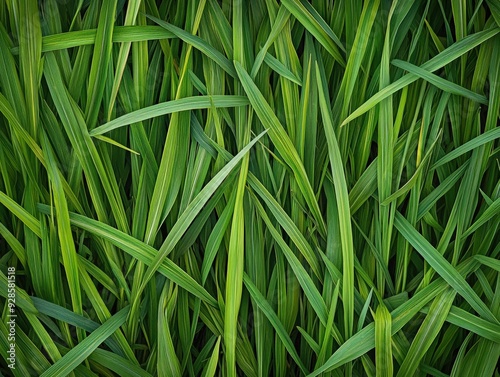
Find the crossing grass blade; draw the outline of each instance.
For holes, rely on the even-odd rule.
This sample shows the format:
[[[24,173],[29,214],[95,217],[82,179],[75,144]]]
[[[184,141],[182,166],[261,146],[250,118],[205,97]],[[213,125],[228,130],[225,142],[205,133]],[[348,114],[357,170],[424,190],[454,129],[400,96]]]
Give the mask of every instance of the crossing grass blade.
[[[265,127],[269,128],[269,136],[277,149],[294,174],[300,189],[311,210],[321,232],[324,234],[326,228],[319,208],[314,196],[311,185],[307,177],[304,167],[292,142],[269,105],[254,83],[239,62],[235,62],[235,67],[249,100],[257,115]]]
[[[211,377],[215,376],[217,366],[219,357],[219,352],[221,340],[219,336],[216,343],[209,361],[204,372],[203,377]]]
[[[498,323],[498,319],[492,314],[490,310],[453,266],[426,240],[414,229],[402,215],[398,212],[395,219],[395,225],[403,235],[415,248],[418,252],[422,254],[431,267],[433,268],[484,318],[494,323]]]
[[[436,297],[430,307],[426,317],[423,322],[409,349],[407,354],[399,369],[398,376],[402,376],[414,374],[421,360],[439,332],[448,314],[456,294],[453,290],[449,289],[440,296]]]
[[[90,355],[99,345],[116,331],[125,322],[129,308],[128,306],[117,313],[104,324],[97,329],[77,346],[71,350],[62,358],[43,373],[42,372],[42,377],[66,375],[74,369]]]
[[[488,101],[486,97],[479,94],[471,91],[456,84],[442,78],[410,63],[402,61],[396,59],[391,62],[391,64],[399,68],[403,69],[416,75],[434,85],[445,92],[466,97],[474,101],[484,104],[488,104]]]
[[[21,206],[4,193],[0,191],[0,203],[10,210],[10,212],[20,219],[25,225],[39,237],[41,237],[40,224],[38,220],[31,215]]]
[[[482,319],[466,311],[455,306],[452,306],[446,318],[446,321],[452,324],[460,327],[467,330],[471,331],[471,333],[477,334],[496,343],[500,343],[499,331],[500,329],[498,325]],[[421,312],[426,313],[428,312],[425,308]]]
[[[308,3],[305,3],[299,0],[284,0],[283,4],[301,23],[325,48],[341,66],[345,66],[345,61],[340,52],[339,49],[345,52],[345,49],[338,37],[335,34],[328,25]]]
[[[273,24],[272,29],[265,43],[261,48],[255,59],[255,61],[250,74],[252,78],[256,78],[255,77],[266,57],[268,53],[267,52],[271,45],[275,40],[288,21],[290,16],[290,12],[286,8],[285,6],[281,6],[279,9]]]
[[[420,68],[432,72],[445,66],[451,62],[487,40],[492,38],[500,32],[499,28],[492,28],[489,30],[485,30],[475,34],[468,36],[452,45],[439,54],[420,66]],[[418,76],[411,74],[407,74],[383,89],[373,96],[367,101],[352,113],[343,121],[342,125],[344,125],[368,111],[380,102],[418,79]]]
[[[276,331],[278,336],[283,343],[293,359],[297,364],[302,372],[306,375],[306,369],[297,352],[292,341],[286,331],[278,317],[263,295],[262,295],[248,277],[247,275],[244,275],[244,281],[245,285],[249,292],[252,296],[257,304],[269,320]]]
[[[236,77],[236,73],[229,59],[222,54],[211,46],[206,42],[200,38],[193,35],[179,28],[174,25],[167,23],[154,17],[148,16],[148,18],[152,20],[179,38],[183,40],[199,50],[213,60],[231,76]]]
[[[75,326],[84,330],[87,332],[92,332],[98,328],[99,324],[93,321],[60,306],[36,297],[31,297],[34,307],[41,313],[58,320],[66,322],[70,325]],[[113,351],[113,352],[121,354],[117,344],[113,339],[107,339],[104,343],[108,345]]]
[[[301,78],[296,76],[293,72],[292,72],[277,59],[268,53],[267,53],[264,58],[264,62],[272,69],[281,76],[299,85],[301,85]]]
[[[111,242],[116,246],[127,252],[133,257],[140,260],[144,263],[151,264],[157,254],[156,250],[150,246],[107,225],[80,215],[70,213],[70,220],[72,224],[86,230]],[[217,305],[216,300],[190,276],[170,260],[165,258],[157,269],[167,277],[198,297],[206,301],[212,305]],[[50,213],[50,208],[46,206],[40,206],[40,210],[46,213]]]
[[[191,224],[196,216],[206,203],[210,197],[228,175],[250,150],[255,143],[267,132],[265,130],[247,145],[227,164],[212,179],[189,205],[180,217],[163,243],[158,254],[146,272],[143,280],[142,287],[139,291],[143,290],[145,285],[151,278],[167,255],[171,252],[176,243]]]
[[[321,323],[326,326],[327,322],[327,308],[319,292],[314,285],[312,280],[307,273],[307,272],[301,265],[298,259],[284,241],[270,221],[260,203],[254,202],[260,215],[264,221],[269,231],[274,239],[281,249],[291,267],[311,305],[314,309]]]
[[[256,177],[252,173],[249,177],[249,184],[255,191],[265,202],[270,210],[278,221],[280,225],[288,234],[311,267],[316,276],[320,279],[322,278],[320,271],[320,265],[318,259],[310,245],[294,223],[279,204],[266,189]]]
[[[80,288],[78,269],[78,262],[76,250],[73,240],[71,229],[67,203],[62,186],[57,166],[52,149],[45,135],[42,135],[42,144],[45,154],[48,170],[48,174],[52,184],[52,189],[61,250],[62,259],[68,281],[73,311],[77,314],[83,314],[81,289]]]
[[[354,335],[341,346],[323,365],[312,372],[309,376],[316,376],[326,371],[335,369],[348,362],[354,360],[375,347],[375,336],[374,325],[372,322]],[[432,299],[445,290],[448,285],[444,280],[436,281],[426,287],[420,291],[412,298],[391,312],[392,319],[393,317],[391,334],[394,334],[407,324],[410,319]],[[457,268],[460,273],[465,275],[474,269],[474,264],[470,263],[464,263]],[[352,346],[356,343],[356,347]]]
[[[486,223],[490,220],[498,216],[500,212],[500,198],[494,201],[481,215],[467,231],[461,237],[467,237],[480,227]]]

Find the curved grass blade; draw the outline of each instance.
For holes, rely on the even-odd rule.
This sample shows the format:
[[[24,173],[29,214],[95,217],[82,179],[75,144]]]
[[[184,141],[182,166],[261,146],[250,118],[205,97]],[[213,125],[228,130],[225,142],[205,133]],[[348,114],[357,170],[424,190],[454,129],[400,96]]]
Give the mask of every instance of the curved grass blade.
[[[447,317],[455,297],[456,293],[453,289],[448,289],[447,291],[435,298],[429,309],[427,315],[417,333],[401,365],[397,375],[399,377],[414,375],[423,357],[438,335]]]
[[[489,267],[499,272],[500,272],[500,261],[494,258],[489,257],[482,255],[476,255],[473,257],[484,265]]]
[[[339,39],[324,20],[321,17],[313,7],[308,3],[304,3],[300,0],[283,0],[282,3],[294,16],[323,46],[343,68],[345,65],[345,61],[340,52],[339,48],[344,52],[346,51]]]
[[[232,64],[230,60],[225,57],[222,53],[210,45],[204,40],[199,37],[189,33],[186,31],[174,25],[170,24],[155,17],[147,15],[147,17],[159,25],[164,28],[203,53],[208,57],[217,63],[226,72],[232,77],[236,78],[236,73]]]
[[[37,297],[30,296],[31,299],[35,308],[41,313],[53,318],[84,330],[87,332],[92,332],[99,328],[99,324],[81,315],[67,309],[63,307]],[[103,342],[109,346],[114,353],[119,355],[123,355],[123,353],[114,339],[109,338]]]
[[[375,351],[376,359],[375,363],[376,367],[376,377],[389,377],[393,376],[392,344],[391,330],[392,324],[392,320],[391,315],[384,304],[380,304],[377,309],[375,315]]]
[[[316,66],[316,73],[319,96],[319,100],[325,133],[328,146],[328,154],[331,167],[336,199],[337,203],[342,251],[343,282],[342,291],[342,299],[344,307],[344,319],[345,335],[348,339],[352,334],[354,323],[354,251],[350,209],[348,192],[344,169],[341,154],[336,136],[334,132],[329,98],[324,83],[325,78],[321,73],[317,64]]]
[[[201,96],[187,97],[154,105],[138,110],[132,112],[122,116],[93,129],[88,133],[92,136],[100,135],[115,129],[156,117],[177,112],[201,109],[207,109],[213,107],[219,108],[222,107],[235,107],[248,105],[248,100],[242,96],[217,95],[211,96]]]
[[[400,212],[396,212],[395,221],[395,226],[410,243],[424,258],[435,271],[441,276],[485,319],[497,324],[499,323],[496,318],[482,300],[478,296],[457,270],[420,234],[411,225],[401,214]]]
[[[88,360],[95,362],[110,370],[114,372],[119,376],[136,377],[153,377],[153,375],[144,370],[137,365],[124,358],[117,355],[116,353],[110,352],[100,348],[96,348],[90,356],[89,354]]]
[[[85,30],[72,31],[43,36],[42,39],[42,53],[73,48],[76,47],[91,45],[95,44],[97,29],[83,29]],[[170,39],[175,38],[174,34],[159,26],[149,25],[145,26],[115,26],[113,30],[112,39],[112,43],[135,42],[148,41],[153,40]],[[15,55],[19,54],[19,47],[13,47],[10,51]]]
[[[234,63],[239,78],[251,104],[257,115],[264,126],[269,129],[269,136],[279,153],[295,175],[295,178],[305,200],[309,206],[312,213],[318,225],[320,233],[326,235],[326,226],[304,167],[296,150],[293,144],[285,130],[264,97],[243,67],[236,60]]]
[[[75,369],[80,364],[103,342],[107,339],[119,328],[124,324],[130,308],[128,306],[121,310],[97,329],[90,335],[71,350],[42,374],[41,377],[56,377],[66,375]]]
[[[41,238],[40,222],[20,205],[14,201],[11,197],[7,196],[4,192],[0,191],[0,203],[4,205],[8,210],[20,220],[36,235]]]
[[[452,306],[446,318],[446,321],[471,332],[481,337],[492,341],[496,343],[500,344],[500,325],[491,323],[455,306]],[[428,309],[422,309],[421,313],[428,313]]]
[[[486,97],[445,79],[426,70],[407,62],[396,59],[391,62],[391,64],[397,67],[405,70],[427,81],[442,90],[442,91],[461,96],[463,96],[479,103],[487,105],[488,101]]]
[[[152,277],[164,260],[168,260],[166,257],[173,249],[176,244],[191,224],[194,219],[212,195],[229,174],[249,151],[253,146],[267,131],[263,131],[247,145],[228,163],[221,169],[199,193],[187,207],[170,231],[167,237],[158,252],[156,256],[149,266],[142,281],[141,288],[139,288],[137,295],[134,299],[137,300],[147,283]]]
[[[211,356],[205,370],[203,374],[203,377],[214,377],[215,375],[218,362],[219,358],[219,352],[221,340],[221,337],[219,336],[215,345]]]
[[[308,373],[305,366],[299,356],[292,341],[282,323],[266,299],[250,279],[246,273],[244,273],[243,281],[247,289],[254,301],[266,316],[276,332],[276,333],[283,343],[286,349],[292,358],[299,367],[303,374],[307,374]]]
[[[141,241],[114,228],[108,225],[81,215],[70,213],[70,218],[71,224],[109,241],[117,247],[123,250],[135,258],[148,265],[150,265],[158,253],[157,250]],[[172,261],[166,257],[158,268],[159,272],[186,290],[210,305],[216,307],[218,306],[217,301],[189,275]],[[39,208],[42,213],[49,214],[51,210],[49,206],[39,204]]]
[[[444,156],[432,165],[430,169],[435,169],[440,166],[457,158],[462,155],[479,147],[485,144],[500,138],[500,126],[492,129],[485,132],[460,146]]]
[[[466,37],[458,42],[455,43],[419,67],[427,71],[432,72],[445,66],[454,60],[496,35],[500,32],[500,28],[491,28]],[[385,87],[374,95],[352,113],[343,121],[341,126],[345,125],[366,112],[388,97],[417,80],[418,76],[410,73],[402,77],[396,81]]]

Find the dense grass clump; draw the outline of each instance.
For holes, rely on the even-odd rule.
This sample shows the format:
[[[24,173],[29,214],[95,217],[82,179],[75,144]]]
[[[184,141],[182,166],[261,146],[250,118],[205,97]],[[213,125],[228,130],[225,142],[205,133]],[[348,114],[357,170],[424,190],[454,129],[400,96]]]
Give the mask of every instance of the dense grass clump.
[[[488,377],[500,375],[496,368],[500,353],[500,125],[500,6],[498,0],[128,0],[0,0],[0,308],[1,376],[316,376],[385,376]]]

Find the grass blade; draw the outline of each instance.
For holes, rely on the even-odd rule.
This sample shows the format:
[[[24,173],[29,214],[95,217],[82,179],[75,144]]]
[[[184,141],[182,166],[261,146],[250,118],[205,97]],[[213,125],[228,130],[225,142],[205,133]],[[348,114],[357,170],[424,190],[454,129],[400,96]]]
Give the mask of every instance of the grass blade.
[[[62,358],[43,373],[40,377],[45,377],[66,375],[74,369],[88,357],[94,350],[120,327],[124,324],[130,307],[126,307],[116,314],[104,324],[97,329],[77,346],[71,350]]]

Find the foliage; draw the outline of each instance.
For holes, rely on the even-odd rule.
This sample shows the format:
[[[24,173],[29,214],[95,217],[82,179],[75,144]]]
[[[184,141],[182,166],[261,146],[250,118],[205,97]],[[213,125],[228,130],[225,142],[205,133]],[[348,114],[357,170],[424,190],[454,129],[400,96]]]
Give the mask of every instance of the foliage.
[[[253,0],[121,1],[0,0],[0,285],[2,374],[18,376],[304,376],[499,376],[496,366],[500,355],[500,171],[499,167],[500,63],[500,8],[495,0],[350,1],[346,0]],[[8,369],[9,331],[8,268],[15,267],[16,298],[15,369]]]

